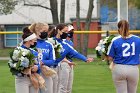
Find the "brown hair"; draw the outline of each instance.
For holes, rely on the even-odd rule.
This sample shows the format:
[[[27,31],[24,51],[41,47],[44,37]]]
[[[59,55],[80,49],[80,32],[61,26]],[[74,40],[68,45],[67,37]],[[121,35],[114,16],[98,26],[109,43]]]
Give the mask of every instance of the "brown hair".
[[[58,32],[59,29],[60,31],[66,27],[67,27],[67,25],[63,23],[59,24],[56,26],[56,35]]]
[[[34,33],[30,32],[26,32],[28,33],[24,33],[23,32],[22,37],[23,40]],[[26,41],[22,42],[25,43],[25,42]]]
[[[30,27],[24,27],[23,29],[23,33],[28,33],[32,31],[28,28]]]
[[[49,25],[48,34],[49,36],[47,37],[51,37],[49,38],[54,37],[56,36],[56,26],[54,25]]]
[[[118,26],[118,30],[120,35],[124,38],[127,38],[125,37],[129,36],[130,32],[129,34],[129,23],[125,20],[121,20],[120,22],[119,20]]]

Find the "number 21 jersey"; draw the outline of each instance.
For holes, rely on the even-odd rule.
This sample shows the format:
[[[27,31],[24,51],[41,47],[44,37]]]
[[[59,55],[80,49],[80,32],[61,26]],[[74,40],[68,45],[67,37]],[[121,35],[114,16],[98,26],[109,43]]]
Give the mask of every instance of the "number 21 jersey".
[[[113,58],[113,62],[117,64],[132,65],[136,65],[140,64],[140,59],[139,61],[140,57],[139,59],[140,51],[140,39],[139,37],[134,35],[130,35],[130,36],[126,38],[122,38],[121,36],[116,36],[118,37],[113,38],[112,42],[108,48],[108,50],[107,55],[112,57]]]

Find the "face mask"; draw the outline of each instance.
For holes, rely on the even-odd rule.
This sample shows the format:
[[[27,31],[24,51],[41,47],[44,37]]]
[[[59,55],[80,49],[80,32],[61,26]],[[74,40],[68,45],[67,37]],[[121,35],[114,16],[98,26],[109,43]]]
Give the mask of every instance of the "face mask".
[[[34,45],[30,45],[30,48],[32,48],[36,47],[37,43],[38,42],[34,42]]]
[[[66,39],[67,35],[67,33],[63,32],[61,36],[60,34],[60,38],[62,39]]]
[[[47,38],[48,34],[47,32],[41,32],[40,38],[43,39]]]
[[[74,33],[72,32],[70,32],[66,35],[70,38],[72,38]]]

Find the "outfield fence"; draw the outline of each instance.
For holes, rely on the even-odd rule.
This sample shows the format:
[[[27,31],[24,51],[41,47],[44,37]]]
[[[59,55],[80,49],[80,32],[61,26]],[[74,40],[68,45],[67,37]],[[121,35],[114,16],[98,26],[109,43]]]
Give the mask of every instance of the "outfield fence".
[[[113,31],[74,31],[75,34],[108,34],[106,33],[113,34],[117,34],[119,32],[117,31],[111,30]],[[22,34],[22,32],[20,31],[2,31],[4,32],[0,32],[0,34]],[[140,30],[130,30],[130,33],[137,34],[139,34],[140,32]]]

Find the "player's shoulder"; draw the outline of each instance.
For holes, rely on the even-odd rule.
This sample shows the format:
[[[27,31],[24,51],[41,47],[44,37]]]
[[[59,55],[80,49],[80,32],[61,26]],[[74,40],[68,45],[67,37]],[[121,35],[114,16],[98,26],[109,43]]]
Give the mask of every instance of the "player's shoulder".
[[[53,46],[53,44],[47,40],[45,41],[46,45],[51,46]]]
[[[121,35],[117,36],[112,39],[112,42],[116,41],[120,39],[121,39]]]
[[[140,39],[139,36],[135,35],[131,35],[131,37]]]

